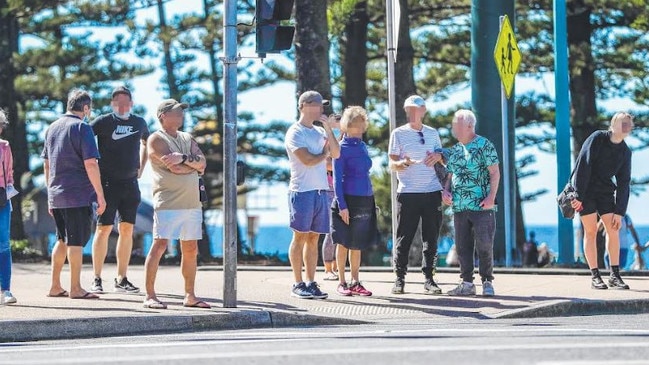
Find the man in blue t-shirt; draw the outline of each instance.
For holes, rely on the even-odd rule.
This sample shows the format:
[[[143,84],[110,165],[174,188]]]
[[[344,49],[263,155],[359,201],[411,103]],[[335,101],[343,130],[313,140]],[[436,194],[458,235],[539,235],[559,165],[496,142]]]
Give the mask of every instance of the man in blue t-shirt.
[[[119,235],[116,248],[117,276],[114,281],[114,292],[139,293],[139,288],[134,286],[127,278],[127,270],[131,255],[133,243],[133,233],[137,212],[141,199],[138,180],[147,162],[146,141],[150,134],[146,122],[142,117],[130,113],[133,105],[131,91],[123,85],[113,89],[111,105],[114,112],[97,117],[91,124],[94,133],[97,137],[99,150],[102,158],[99,162],[102,183],[107,203],[105,213],[98,217],[96,231],[93,243],[93,266],[95,275],[91,288],[94,293],[104,292],[101,274],[106,256],[109,236],[113,229],[116,213],[119,213]]]
[[[495,296],[493,284],[493,245],[495,230],[495,201],[500,177],[498,156],[493,144],[485,138],[475,133],[476,119],[474,113],[469,110],[459,110],[455,113],[452,123],[452,133],[459,142],[448,151],[449,156],[447,161],[448,177],[442,196],[444,203],[452,206],[454,214],[455,242],[459,260],[462,281],[457,287],[449,291],[447,295],[475,295],[476,291],[473,281],[474,263],[474,250],[477,249],[479,260],[479,273],[482,280],[483,296]]]
[[[45,134],[44,148],[41,155],[44,160],[44,171],[48,193],[48,204],[50,213],[55,219],[58,240],[52,251],[52,282],[48,296],[55,297],[68,296],[73,299],[95,299],[99,297],[84,290],[80,283],[80,275],[82,266],[83,248],[90,238],[93,215],[92,204],[96,201],[97,205],[96,214],[101,215],[106,207],[98,163],[99,154],[91,127],[83,121],[91,114],[92,99],[86,91],[74,90],[68,95],[67,113],[50,125]],[[66,252],[70,268],[71,284],[69,292],[61,287],[60,274],[66,258]]]

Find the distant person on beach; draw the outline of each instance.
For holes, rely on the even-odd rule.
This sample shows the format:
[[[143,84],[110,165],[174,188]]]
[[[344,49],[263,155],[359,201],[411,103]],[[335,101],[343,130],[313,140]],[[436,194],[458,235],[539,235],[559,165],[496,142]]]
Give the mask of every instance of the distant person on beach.
[[[622,219],[619,232],[620,248],[619,268],[623,269],[627,269],[627,265],[629,252],[632,246],[632,245],[640,246],[640,240],[637,232],[629,214],[625,214]],[[629,238],[629,233],[633,239],[633,245],[631,242]]]
[[[328,281],[336,281],[340,279],[337,272],[336,253],[336,245],[331,237],[331,233],[321,234],[318,243],[320,245],[325,272],[323,280]],[[329,190],[327,193],[329,200],[329,207],[334,200],[333,164],[333,160],[330,155],[326,160],[327,176],[327,181],[329,186]],[[334,132],[334,136],[336,131],[340,132],[340,115],[333,115],[335,121],[332,125],[332,129]],[[340,135],[336,137],[340,142]]]
[[[340,144],[340,157],[334,162],[334,173],[335,199],[332,209],[332,237],[337,246],[336,253],[338,268],[339,282],[337,293],[343,296],[371,296],[372,292],[366,289],[359,280],[359,272],[362,251],[378,243],[378,234],[376,208],[370,174],[372,163],[367,147],[361,138],[369,126],[366,110],[359,106],[350,106],[344,110],[341,122],[341,130],[345,134]],[[345,271],[348,256],[350,261],[351,282],[346,282]]]
[[[622,223],[622,219],[626,213],[629,197],[631,174],[631,151],[623,139],[629,136],[634,127],[633,116],[625,112],[618,112],[612,117],[609,129],[594,132],[584,141],[576,162],[574,182],[578,197],[572,201],[573,208],[580,213],[581,222],[584,228],[584,252],[591,271],[591,288],[596,289],[606,289],[610,287],[618,289],[630,289],[620,276],[620,230]],[[600,216],[608,236],[607,245],[611,268],[611,272],[607,285],[602,279],[597,264],[596,236],[598,215]]]
[[[538,252],[537,243],[535,239],[535,232],[531,230],[529,234],[529,238],[523,245],[523,267],[538,267]]]
[[[289,197],[290,224],[293,234],[289,249],[289,257],[294,277],[294,283],[291,289],[291,296],[303,299],[325,299],[329,295],[321,291],[315,279],[315,275],[318,257],[318,239],[320,234],[330,233],[330,210],[328,194],[329,188],[327,181],[326,159],[329,155],[335,160],[340,154],[339,144],[332,131],[332,126],[335,122],[335,118],[324,115],[324,105],[328,105],[329,101],[323,99],[322,95],[315,91],[306,91],[299,96],[298,103],[300,116],[298,121],[289,127],[285,137],[285,147],[288,155],[290,168]],[[304,266],[307,281],[304,282],[302,272]]]
[[[454,216],[455,242],[460,264],[461,280],[458,286],[447,293],[452,296],[476,295],[476,288],[474,284],[474,252],[477,251],[483,296],[494,296],[493,278],[493,248],[496,225],[495,214],[496,205],[495,200],[499,184],[500,176],[498,155],[492,142],[482,136],[476,134],[476,117],[472,111],[461,109],[455,113],[452,122],[452,132],[458,141],[456,145],[449,149],[447,167],[449,176],[443,194],[444,203],[452,206]]]

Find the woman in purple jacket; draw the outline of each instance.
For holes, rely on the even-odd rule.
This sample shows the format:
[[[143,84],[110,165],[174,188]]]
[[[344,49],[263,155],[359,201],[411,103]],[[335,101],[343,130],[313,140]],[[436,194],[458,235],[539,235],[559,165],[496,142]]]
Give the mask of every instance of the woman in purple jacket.
[[[340,144],[341,148],[341,154],[339,158],[334,160],[334,184],[335,198],[332,208],[332,240],[337,243],[336,256],[339,275],[339,285],[337,289],[337,293],[344,296],[358,295],[363,296],[371,296],[371,292],[363,287],[359,280],[359,271],[361,259],[361,250],[376,244],[378,237],[376,211],[372,185],[369,176],[372,163],[366,146],[361,137],[368,127],[367,113],[361,106],[352,106],[345,109],[341,121],[341,130],[344,136]],[[348,284],[345,277],[345,271],[347,256],[349,256],[352,281]]]

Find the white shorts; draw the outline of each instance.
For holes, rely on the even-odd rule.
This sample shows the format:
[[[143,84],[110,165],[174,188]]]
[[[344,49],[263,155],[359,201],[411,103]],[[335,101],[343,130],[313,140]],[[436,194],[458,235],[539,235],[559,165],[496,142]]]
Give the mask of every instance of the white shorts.
[[[154,211],[153,220],[153,239],[178,239],[182,241],[197,240],[202,239],[202,209],[181,209],[179,210],[162,210]]]

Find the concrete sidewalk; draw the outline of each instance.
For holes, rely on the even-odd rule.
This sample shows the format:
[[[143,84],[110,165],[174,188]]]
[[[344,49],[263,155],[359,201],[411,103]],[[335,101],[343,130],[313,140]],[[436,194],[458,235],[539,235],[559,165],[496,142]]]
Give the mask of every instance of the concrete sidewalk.
[[[46,297],[50,284],[49,266],[45,264],[14,264],[12,290],[19,302],[15,305],[0,307],[0,342],[126,335],[208,329],[225,329],[348,324],[399,320],[403,318],[416,319],[469,317],[481,319],[502,318],[520,318],[649,312],[649,277],[646,272],[623,276],[632,290],[592,290],[587,269],[529,270],[501,269],[496,272],[494,283],[496,294],[494,298],[434,296],[422,294],[424,276],[414,270],[406,278],[406,294],[397,296],[389,293],[395,276],[386,268],[365,268],[361,273],[361,279],[366,287],[375,294],[371,297],[341,297],[334,292],[338,282],[322,281],[323,274],[321,268],[316,277],[323,291],[330,293],[328,300],[304,300],[291,297],[289,293],[292,277],[289,267],[239,267],[237,292],[238,308],[222,309],[222,272],[220,267],[199,267],[196,285],[197,295],[214,306],[210,310],[182,307],[183,282],[179,267],[161,266],[156,287],[160,298],[170,306],[165,311],[142,308],[143,295],[105,294],[98,300],[76,300]],[[435,278],[445,293],[458,284],[459,277],[457,269],[442,269]],[[132,266],[128,278],[137,286],[143,286],[143,266]],[[105,290],[110,290],[116,269],[114,265],[106,265],[103,276]],[[88,290],[92,277],[92,268],[85,264],[82,273],[82,282]],[[65,289],[69,284],[69,275],[66,266],[62,279]]]

